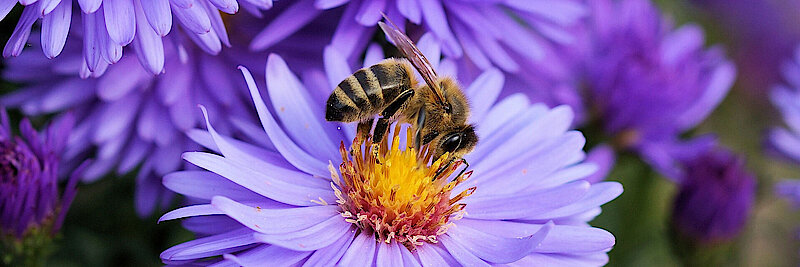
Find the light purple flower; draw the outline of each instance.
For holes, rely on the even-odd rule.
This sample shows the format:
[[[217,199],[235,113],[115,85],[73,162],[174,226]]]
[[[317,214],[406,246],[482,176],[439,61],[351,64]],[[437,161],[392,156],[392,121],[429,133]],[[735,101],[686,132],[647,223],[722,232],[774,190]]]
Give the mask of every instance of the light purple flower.
[[[306,0],[296,2],[260,33],[251,44],[251,49],[264,50],[291,33],[299,29],[322,13],[331,10],[344,10],[331,44],[348,58],[353,54],[357,55],[370,36],[375,32],[378,21],[382,20],[381,13],[385,14],[404,30],[406,22],[422,26],[426,32],[431,32],[435,38],[442,46],[444,54],[450,57],[458,58],[465,55],[483,69],[498,65],[504,70],[513,72],[519,68],[519,63],[515,62],[514,55],[537,61],[544,56],[543,42],[569,43],[574,40],[567,28],[577,23],[586,13],[586,8],[581,2],[571,0],[554,2],[526,1],[494,1],[432,0],[414,1],[392,0],[365,1],[361,0]]]
[[[77,118],[77,124],[70,138],[64,155],[69,165],[73,166],[89,156],[96,159],[87,169],[82,179],[86,183],[100,178],[112,171],[121,175],[138,168],[136,199],[136,209],[142,215],[150,214],[159,203],[169,203],[172,194],[164,189],[160,181],[162,176],[183,167],[179,157],[182,152],[197,147],[183,132],[203,124],[196,107],[198,103],[214,109],[220,131],[231,134],[240,131],[234,127],[236,119],[228,119],[228,115],[241,119],[254,115],[242,106],[247,103],[246,86],[241,80],[231,79],[236,73],[233,69],[236,65],[260,60],[255,55],[233,51],[225,51],[223,56],[211,56],[192,44],[185,46],[171,36],[164,38],[165,46],[166,70],[162,75],[155,76],[143,68],[137,61],[135,53],[127,53],[117,63],[92,72],[82,67],[79,41],[68,42],[64,54],[52,61],[36,53],[29,53],[7,60],[3,76],[7,80],[22,84],[21,89],[4,96],[0,101],[5,105],[19,108],[27,115],[38,115],[73,110]]]
[[[673,226],[677,232],[692,241],[705,244],[729,241],[737,236],[743,230],[751,211],[755,197],[756,181],[755,176],[746,169],[744,158],[736,155],[724,148],[718,147],[707,151],[692,159],[682,162],[685,174],[674,201],[672,220]]]
[[[41,21],[41,48],[47,58],[53,58],[61,54],[68,36],[83,38],[83,63],[87,69],[95,73],[106,65],[115,63],[121,60],[124,46],[131,45],[139,52],[139,58],[146,71],[155,74],[161,73],[164,69],[165,57],[164,37],[171,32],[184,31],[186,38],[190,39],[207,53],[215,55],[221,51],[222,45],[231,46],[220,12],[235,14],[240,7],[257,14],[259,9],[269,9],[272,5],[272,0],[152,0],[18,0],[24,9],[13,33],[3,51],[3,57],[18,56],[28,42],[32,25],[37,21]],[[0,19],[4,18],[15,5],[16,1],[4,0],[0,5]],[[180,24],[180,30],[173,29],[173,20]],[[79,22],[70,30],[73,20]]]
[[[673,23],[662,15],[649,0],[627,0],[617,1],[601,0],[591,1],[592,13],[590,36],[590,58],[586,61],[587,78],[586,82],[587,108],[596,112],[596,116],[607,134],[615,137],[617,146],[638,151],[648,162],[671,178],[679,180],[675,159],[706,149],[713,143],[710,138],[700,138],[687,143],[678,139],[678,135],[694,127],[708,116],[727,94],[735,78],[735,66],[726,58],[721,47],[703,48],[704,41],[702,29],[693,23],[674,28]]]
[[[23,119],[19,127],[20,136],[14,136],[5,109],[0,109],[0,200],[0,238],[14,238],[21,240],[33,234],[45,234],[51,238],[58,232],[75,194],[80,168],[71,176],[63,193],[59,193],[59,176],[61,156],[74,121],[70,113],[58,118],[41,133],[36,131],[27,119]]]
[[[613,199],[622,192],[621,185],[613,182],[589,183],[581,179],[595,172],[596,166],[582,162],[586,154],[581,150],[585,141],[580,132],[570,131],[572,113],[568,107],[548,108],[540,104],[530,104],[525,95],[515,94],[495,103],[503,84],[503,74],[497,70],[486,71],[464,89],[473,106],[471,121],[478,123],[477,132],[482,142],[466,158],[475,174],[452,189],[453,195],[476,186],[473,194],[459,201],[467,206],[462,218],[450,218],[455,223],[435,238],[438,242],[420,244],[413,252],[396,242],[383,243],[345,219],[337,200],[337,191],[342,189],[332,176],[342,161],[338,144],[350,147],[355,125],[325,122],[323,118],[325,102],[331,89],[329,83],[350,72],[350,68],[338,51],[329,49],[326,53],[326,67],[342,71],[328,75],[304,75],[301,83],[279,56],[271,55],[267,61],[266,76],[269,107],[265,103],[249,71],[242,68],[264,131],[262,135],[274,148],[241,141],[217,132],[212,122],[207,125],[208,132],[197,130],[192,138],[217,153],[189,152],[183,154],[185,160],[206,170],[174,172],[164,178],[165,186],[192,199],[195,204],[166,213],[160,220],[184,219],[184,226],[200,235],[198,239],[177,245],[163,252],[161,256],[166,264],[204,262],[225,265],[314,265],[338,263],[351,266],[363,266],[377,263],[401,266],[509,263],[551,265],[601,265],[607,262],[606,252],[614,245],[614,237],[606,231],[588,226],[587,222],[600,213],[600,205]],[[364,64],[369,65],[382,58],[379,47],[371,45]],[[429,56],[441,70],[450,64]]]
[[[768,151],[773,153],[777,156],[790,160],[795,163],[800,163],[800,100],[798,100],[800,96],[800,46],[798,46],[792,58],[783,64],[781,71],[785,83],[775,85],[771,91],[770,98],[775,107],[779,110],[787,127],[777,127],[772,129],[767,136],[767,144]]]

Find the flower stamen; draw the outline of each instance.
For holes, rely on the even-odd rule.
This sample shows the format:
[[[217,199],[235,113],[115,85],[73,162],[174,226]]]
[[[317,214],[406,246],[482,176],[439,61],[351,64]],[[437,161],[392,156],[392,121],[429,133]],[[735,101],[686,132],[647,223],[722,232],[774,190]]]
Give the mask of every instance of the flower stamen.
[[[363,231],[373,234],[378,242],[390,243],[393,239],[411,250],[426,243],[438,243],[437,236],[444,234],[454,221],[463,217],[464,203],[457,203],[475,191],[475,187],[469,188],[451,197],[453,189],[472,175],[472,170],[450,180],[442,178],[450,177],[461,165],[462,161],[450,161],[448,153],[437,159],[432,159],[434,153],[425,146],[418,151],[409,144],[413,144],[411,126],[407,129],[405,142],[408,146],[403,150],[400,149],[400,125],[395,128],[391,144],[387,134],[378,144],[372,144],[371,140],[354,140],[352,147],[348,150],[341,143],[340,150],[343,161],[339,168],[340,177],[331,164],[332,185],[345,221],[355,224]]]

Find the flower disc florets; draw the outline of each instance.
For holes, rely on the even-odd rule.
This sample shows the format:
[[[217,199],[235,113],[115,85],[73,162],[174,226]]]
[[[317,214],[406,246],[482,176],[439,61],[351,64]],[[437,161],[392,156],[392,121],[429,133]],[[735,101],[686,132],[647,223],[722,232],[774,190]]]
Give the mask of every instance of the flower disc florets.
[[[373,146],[370,139],[364,140],[355,139],[351,151],[347,151],[343,143],[339,147],[344,162],[339,167],[342,178],[331,168],[338,203],[342,210],[342,216],[362,230],[373,234],[378,241],[389,243],[393,239],[412,250],[424,242],[437,243],[436,237],[445,233],[450,223],[460,218],[465,205],[457,202],[474,192],[475,186],[451,197],[451,192],[455,186],[467,179],[472,172],[463,173],[451,181],[447,178],[461,165],[460,161],[451,161],[447,154],[435,160],[430,159],[434,153],[423,148],[421,153],[409,145],[404,151],[400,149],[399,126],[392,136],[393,140],[390,145],[385,137],[378,145]],[[411,128],[408,128],[406,144],[413,144]]]

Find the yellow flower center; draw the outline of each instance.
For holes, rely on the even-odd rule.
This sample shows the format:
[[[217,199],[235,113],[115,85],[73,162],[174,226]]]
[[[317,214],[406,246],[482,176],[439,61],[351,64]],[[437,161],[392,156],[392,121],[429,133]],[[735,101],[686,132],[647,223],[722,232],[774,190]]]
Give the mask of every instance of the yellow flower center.
[[[411,126],[407,130],[406,149],[400,150],[400,127],[396,126],[390,147],[387,136],[378,145],[372,145],[371,140],[354,140],[351,152],[346,151],[343,142],[339,147],[343,160],[339,170],[342,175],[341,179],[332,166],[330,168],[339,205],[342,209],[342,216],[362,230],[373,234],[378,241],[389,243],[394,239],[412,250],[425,242],[436,243],[436,237],[445,233],[451,222],[460,218],[465,205],[457,202],[474,192],[475,186],[451,197],[451,190],[471,175],[471,171],[457,177],[452,180],[448,179],[460,165],[461,161],[451,161],[446,154],[431,163],[433,152],[425,148],[419,149],[425,152],[418,152],[413,146]]]

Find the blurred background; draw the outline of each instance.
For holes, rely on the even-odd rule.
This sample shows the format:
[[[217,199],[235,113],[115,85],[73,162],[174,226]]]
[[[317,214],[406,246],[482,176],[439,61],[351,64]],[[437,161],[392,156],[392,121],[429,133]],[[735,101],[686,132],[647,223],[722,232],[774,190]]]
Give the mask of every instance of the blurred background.
[[[732,90],[717,109],[690,135],[716,132],[721,143],[745,157],[747,166],[758,178],[756,201],[744,232],[732,242],[710,248],[708,254],[713,255],[715,250],[721,251],[722,262],[735,266],[797,266],[800,261],[800,240],[798,236],[800,212],[787,201],[774,195],[774,182],[787,178],[800,178],[800,167],[764,154],[763,142],[766,130],[782,123],[781,118],[767,97],[770,88],[781,81],[779,67],[786,60],[792,57],[795,47],[800,41],[800,1],[786,0],[698,0],[657,0],[657,4],[666,15],[672,17],[678,25],[693,21],[702,26],[706,34],[706,44],[722,44],[738,68],[738,77]],[[66,218],[56,250],[47,266],[161,266],[158,255],[166,248],[192,239],[193,235],[181,227],[179,221],[155,222],[163,212],[144,218],[137,216],[133,202],[134,174],[118,177],[107,177],[96,182],[79,186],[79,192]],[[673,197],[677,192],[676,185],[666,179],[653,179],[657,174],[635,156],[622,154],[607,179],[621,182],[626,190],[619,198],[603,206],[603,213],[591,224],[611,231],[616,237],[616,245],[610,253],[609,266],[684,266],[672,248],[673,236],[669,227]],[[18,5],[6,19],[0,22],[0,43],[6,43],[22,10]],[[2,93],[13,91],[17,85],[1,81]],[[21,114],[12,112],[12,120],[18,120]],[[588,137],[594,135],[591,129],[584,129]],[[179,207],[180,201],[176,200],[171,207]]]

